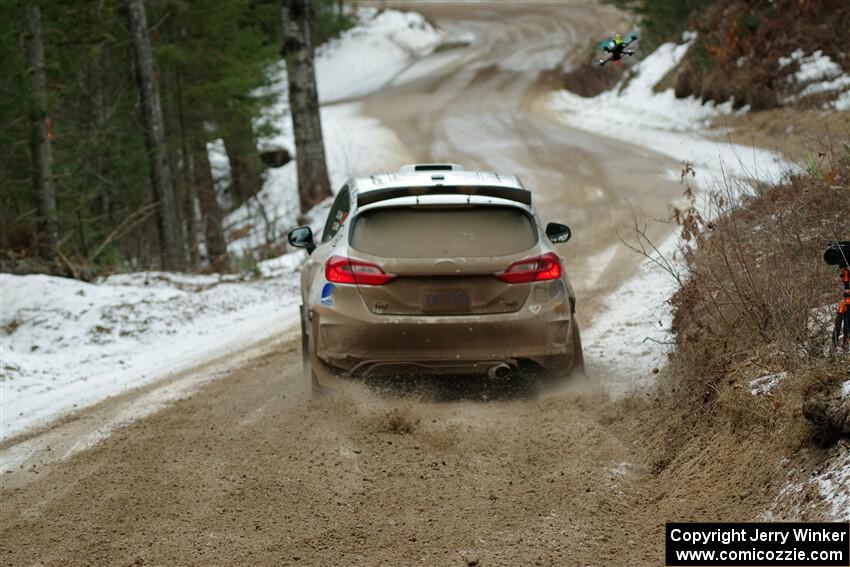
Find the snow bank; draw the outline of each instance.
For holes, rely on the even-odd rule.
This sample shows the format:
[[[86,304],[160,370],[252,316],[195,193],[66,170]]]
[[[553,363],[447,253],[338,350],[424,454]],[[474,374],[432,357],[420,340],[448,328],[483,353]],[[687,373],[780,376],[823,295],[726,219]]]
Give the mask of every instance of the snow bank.
[[[99,284],[41,275],[21,276],[0,274],[0,430],[2,439],[82,405],[92,403],[200,362],[278,333],[296,321],[299,293],[294,260],[279,259],[273,270],[280,278],[239,281],[239,277],[200,276],[152,272],[114,276]]]
[[[555,97],[554,108],[576,115],[568,121],[574,125],[583,125],[594,131],[601,127],[600,133],[611,134],[616,137],[631,140],[630,130],[643,128],[680,131],[688,131],[707,126],[719,114],[727,114],[732,112],[731,102],[716,106],[712,101],[705,104],[695,97],[677,99],[672,88],[658,94],[652,90],[682,59],[696,38],[696,34],[685,34],[682,43],[667,43],[662,45],[632,68],[628,76],[612,89],[595,97],[585,98],[565,90],[558,92]],[[629,131],[623,132],[620,127],[628,127]]]
[[[358,9],[358,25],[320,47],[316,55],[316,69],[320,102],[325,103],[362,96],[375,92],[387,85],[416,59],[431,54],[443,41],[443,35],[429,24],[422,14],[392,10],[380,11],[373,7]]]
[[[812,479],[820,491],[821,495],[830,507],[834,519],[841,521],[850,521],[850,452],[846,452],[843,457],[835,460],[827,470]]]

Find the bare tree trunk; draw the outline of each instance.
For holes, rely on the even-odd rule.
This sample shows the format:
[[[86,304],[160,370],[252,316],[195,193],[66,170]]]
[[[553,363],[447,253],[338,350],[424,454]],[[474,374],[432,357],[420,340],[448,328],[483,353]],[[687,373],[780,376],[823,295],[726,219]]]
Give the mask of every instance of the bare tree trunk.
[[[30,0],[27,4],[26,18],[27,28],[27,54],[31,84],[31,143],[33,180],[38,212],[38,228],[41,234],[40,254],[45,260],[53,261],[58,238],[55,192],[52,171],[52,154],[49,140],[47,106],[47,86],[41,28],[41,19],[39,6],[37,0]]]
[[[282,55],[286,57],[290,105],[296,149],[297,171],[301,211],[305,212],[331,194],[326,163],[313,57],[312,30],[313,13],[310,0],[282,0],[282,18],[283,42]]]
[[[143,0],[123,0],[127,13],[136,62],[136,69],[140,93],[145,133],[145,143],[151,166],[151,178],[154,198],[159,204],[157,219],[160,253],[164,270],[181,270],[186,268],[186,263],[183,234],[169,168],[162,113]]]
[[[222,211],[218,203],[207,152],[206,144],[201,140],[197,145],[195,153],[196,157],[196,165],[195,176],[197,183],[197,189],[203,220],[205,239],[209,261],[213,269],[217,271],[225,270],[228,266],[229,260],[223,228],[223,216]]]

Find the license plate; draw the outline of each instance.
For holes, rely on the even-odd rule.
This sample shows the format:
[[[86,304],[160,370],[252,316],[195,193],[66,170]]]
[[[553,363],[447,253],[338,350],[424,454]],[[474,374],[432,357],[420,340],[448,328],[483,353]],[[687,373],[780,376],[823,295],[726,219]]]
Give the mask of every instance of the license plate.
[[[428,289],[424,291],[422,301],[422,312],[456,313],[469,312],[471,305],[469,293],[467,289],[459,288],[453,288],[449,289]]]

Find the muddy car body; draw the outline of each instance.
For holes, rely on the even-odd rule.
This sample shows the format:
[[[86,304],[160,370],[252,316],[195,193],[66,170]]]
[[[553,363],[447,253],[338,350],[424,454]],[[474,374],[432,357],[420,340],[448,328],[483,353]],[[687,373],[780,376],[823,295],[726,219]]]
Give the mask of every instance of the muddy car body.
[[[314,374],[319,364],[353,377],[381,374],[486,373],[496,377],[527,361],[564,375],[583,369],[580,334],[574,319],[575,295],[554,245],[570,239],[569,227],[551,222],[544,231],[532,204],[531,195],[517,178],[479,171],[466,171],[456,165],[423,164],[403,167],[399,172],[349,180],[337,194],[318,244],[307,226],[291,230],[288,241],[311,252],[301,271],[303,348],[307,373]]]

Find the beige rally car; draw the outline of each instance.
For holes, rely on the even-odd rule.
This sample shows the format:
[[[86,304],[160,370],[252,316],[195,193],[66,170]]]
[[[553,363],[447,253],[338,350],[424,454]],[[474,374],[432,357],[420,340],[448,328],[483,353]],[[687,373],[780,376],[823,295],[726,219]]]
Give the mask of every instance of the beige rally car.
[[[310,254],[301,271],[302,308],[301,315],[305,379],[315,386],[318,377],[328,370],[351,378],[377,375],[484,374],[501,378],[523,364],[533,363],[554,374],[564,376],[583,370],[581,340],[575,318],[575,295],[554,244],[565,243],[572,236],[567,226],[550,222],[544,231],[532,204],[532,195],[515,177],[480,171],[467,171],[457,164],[404,165],[399,172],[349,180],[340,190],[330,210],[320,241],[315,243],[311,229],[305,225],[289,231],[289,244],[305,249]]]

